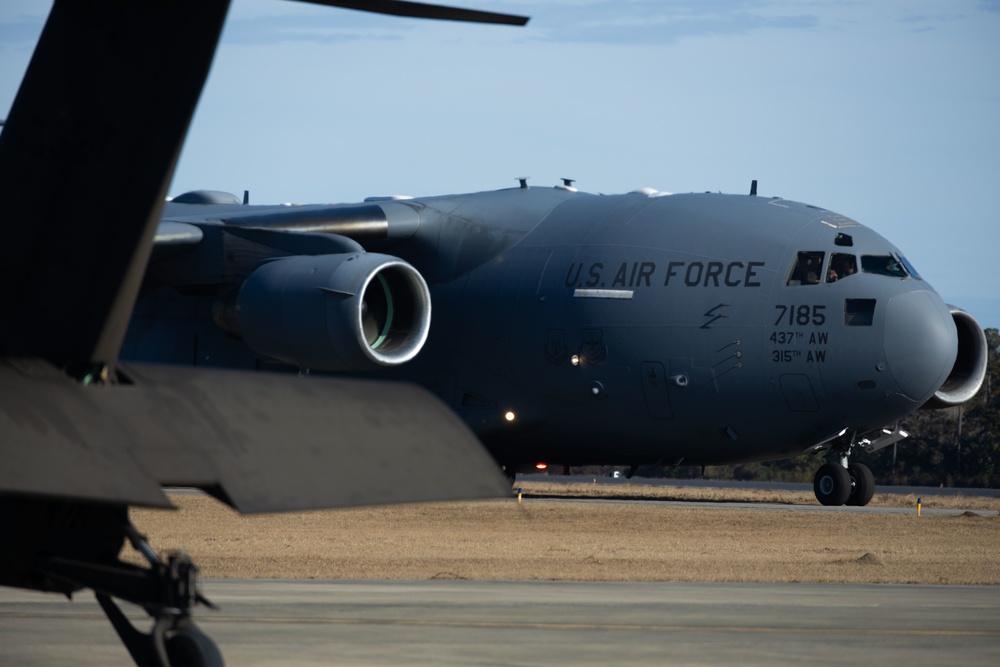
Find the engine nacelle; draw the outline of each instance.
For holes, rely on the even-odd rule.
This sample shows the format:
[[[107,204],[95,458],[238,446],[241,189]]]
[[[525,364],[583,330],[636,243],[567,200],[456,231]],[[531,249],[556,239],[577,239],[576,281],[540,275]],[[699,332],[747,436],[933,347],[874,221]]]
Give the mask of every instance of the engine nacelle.
[[[948,307],[955,323],[958,335],[958,354],[952,370],[945,382],[929,401],[923,405],[921,409],[941,409],[957,406],[973,398],[983,384],[987,370],[988,352],[984,331],[977,321],[969,313],[950,305]]]
[[[258,354],[309,369],[327,371],[362,371],[406,363],[420,351],[429,333],[431,312],[430,294],[425,281],[416,269],[401,259],[385,255],[365,253],[347,253],[329,255],[284,257],[267,262],[248,276],[234,300],[225,306],[221,324],[239,335]]]

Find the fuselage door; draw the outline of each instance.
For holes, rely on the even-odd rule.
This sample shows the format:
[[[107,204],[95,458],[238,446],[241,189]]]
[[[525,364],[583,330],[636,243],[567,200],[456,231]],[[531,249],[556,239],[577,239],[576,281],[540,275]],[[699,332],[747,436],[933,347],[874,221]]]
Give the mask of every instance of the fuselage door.
[[[659,362],[642,362],[640,372],[644,397],[649,415],[655,419],[671,419],[673,415],[667,389],[667,379],[665,375],[663,364]]]

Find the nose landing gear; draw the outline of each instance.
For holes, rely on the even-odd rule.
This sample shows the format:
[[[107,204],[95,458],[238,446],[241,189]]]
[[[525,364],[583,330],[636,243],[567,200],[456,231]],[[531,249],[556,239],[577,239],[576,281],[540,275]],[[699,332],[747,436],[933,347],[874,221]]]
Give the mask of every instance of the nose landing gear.
[[[847,505],[852,506],[864,506],[868,504],[874,495],[874,477],[868,466],[860,463],[850,463],[846,468],[837,462],[823,464],[817,472],[814,478],[814,492],[817,499],[822,505],[831,506]]]
[[[861,463],[849,462],[849,457],[854,447],[859,446],[870,453],[907,437],[907,433],[894,427],[893,429],[883,429],[879,436],[873,440],[868,438],[857,439],[857,433],[852,434],[850,441],[830,447],[839,459],[835,462],[829,462],[820,467],[814,478],[814,493],[820,503],[827,506],[865,506],[870,502],[874,494],[874,477],[869,467]]]

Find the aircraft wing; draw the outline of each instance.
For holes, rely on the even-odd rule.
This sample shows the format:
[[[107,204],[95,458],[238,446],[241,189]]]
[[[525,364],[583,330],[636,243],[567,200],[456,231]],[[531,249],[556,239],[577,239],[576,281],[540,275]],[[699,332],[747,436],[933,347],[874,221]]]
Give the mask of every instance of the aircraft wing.
[[[494,463],[454,414],[420,388],[394,383],[230,371],[211,371],[152,365],[130,365],[119,368],[123,381],[113,385],[81,386],[49,364],[35,360],[6,360],[0,367],[0,433],[4,434],[5,465],[0,466],[0,490],[13,493],[154,506],[169,506],[161,485],[199,487],[242,512],[249,513],[430,500],[493,497],[510,493]]]

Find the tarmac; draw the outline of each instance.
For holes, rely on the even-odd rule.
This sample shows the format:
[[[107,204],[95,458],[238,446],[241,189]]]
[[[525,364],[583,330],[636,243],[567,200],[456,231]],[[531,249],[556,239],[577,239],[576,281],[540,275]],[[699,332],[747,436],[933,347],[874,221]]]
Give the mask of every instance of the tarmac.
[[[211,580],[204,582],[203,593],[221,608],[218,612],[199,608],[197,622],[218,644],[229,665],[365,666],[412,665],[531,666],[568,665],[787,665],[901,664],[910,665],[1000,665],[1000,588],[939,586],[695,583],[490,582],[445,580],[404,582],[333,581]],[[131,665],[130,659],[91,595],[83,592],[72,604],[57,596],[0,587],[0,665]],[[129,606],[127,612],[143,631],[150,626],[143,611]]]

